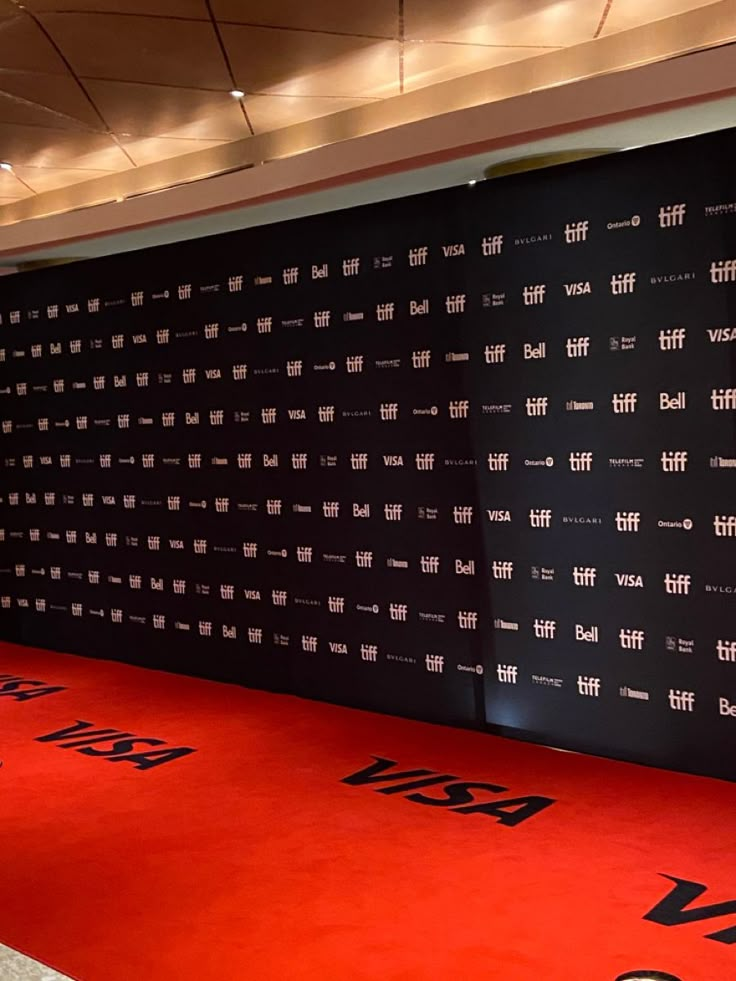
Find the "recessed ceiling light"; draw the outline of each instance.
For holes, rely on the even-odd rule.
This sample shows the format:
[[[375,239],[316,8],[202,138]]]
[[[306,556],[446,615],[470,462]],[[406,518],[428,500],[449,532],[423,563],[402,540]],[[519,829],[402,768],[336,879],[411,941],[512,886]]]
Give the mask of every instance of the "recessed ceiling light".
[[[245,94],[244,91],[237,89],[232,89],[229,94],[234,98],[238,99],[243,98]]]
[[[3,161],[1,162],[0,163],[0,169],[7,171],[12,171],[12,165],[8,162]]]
[[[472,187],[476,185],[477,181],[476,179],[472,179],[468,181],[468,186]]]

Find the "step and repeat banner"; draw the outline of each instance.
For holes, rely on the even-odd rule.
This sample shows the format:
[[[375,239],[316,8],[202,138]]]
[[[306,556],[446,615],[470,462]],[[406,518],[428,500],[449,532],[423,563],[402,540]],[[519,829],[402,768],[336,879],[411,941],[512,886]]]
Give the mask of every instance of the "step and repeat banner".
[[[0,285],[1,632],[8,640],[179,671],[445,723],[480,727],[627,759],[733,777],[736,724],[736,190],[733,130],[550,170],[7,278]]]

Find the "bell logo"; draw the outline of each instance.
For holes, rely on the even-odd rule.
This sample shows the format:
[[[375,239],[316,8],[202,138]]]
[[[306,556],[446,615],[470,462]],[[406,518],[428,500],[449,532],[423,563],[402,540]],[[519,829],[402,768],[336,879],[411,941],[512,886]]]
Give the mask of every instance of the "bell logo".
[[[684,410],[686,407],[686,391],[680,391],[671,396],[665,392],[659,392],[659,405],[660,411],[675,410]]]
[[[530,397],[526,399],[526,414],[531,417],[538,416],[546,416],[548,405],[548,397]]]
[[[546,359],[546,342],[541,342],[536,345],[528,343],[523,344],[523,356],[525,360],[536,359]]]
[[[342,272],[345,277],[358,275],[360,270],[360,259],[357,257],[346,259],[342,261]]]
[[[661,228],[669,228],[677,226],[683,226],[686,213],[686,203],[679,203],[660,207],[658,215],[659,219],[659,224]]]
[[[311,279],[325,279],[329,277],[329,267],[327,263],[324,263],[320,265],[312,265],[311,270]]]
[[[690,574],[666,573],[664,577],[665,593],[672,595],[689,595],[691,583],[691,578]]]
[[[585,627],[585,625],[575,624],[575,640],[591,643],[599,643],[599,630],[598,626]]]
[[[439,573],[440,561],[438,556],[422,555],[420,558],[420,564],[421,572],[427,574],[435,574]]]
[[[282,280],[285,285],[293,285],[298,283],[299,273],[299,267],[290,267],[282,269]]]
[[[659,346],[662,351],[683,350],[686,337],[686,328],[673,328],[660,330],[658,337],[659,341]]]
[[[674,689],[669,689],[669,706],[671,710],[693,712],[695,703],[695,693],[691,691],[678,690]]]
[[[634,293],[637,275],[634,271],[620,274],[613,274],[610,280],[611,294],[616,295],[629,294]]]
[[[591,588],[595,586],[597,573],[596,567],[588,567],[574,566],[572,572],[573,582],[575,586]]]
[[[593,453],[588,450],[583,452],[571,452],[569,456],[569,462],[570,470],[574,472],[590,472],[592,468]]]
[[[524,305],[538,305],[544,303],[546,291],[546,284],[529,285],[524,287],[522,293]]]
[[[464,313],[466,301],[466,294],[456,294],[454,295],[446,295],[445,302],[446,312],[449,314],[459,314]]]
[[[431,350],[416,350],[412,352],[412,367],[416,369],[430,368],[431,358]]]
[[[532,528],[550,528],[551,526],[552,513],[551,509],[530,509],[529,514],[529,523]]]
[[[501,254],[503,247],[504,236],[500,234],[489,236],[484,236],[481,242],[481,250],[483,256],[492,256]]]
[[[489,471],[495,472],[498,471],[507,471],[509,463],[510,455],[507,453],[489,453],[487,459]]]
[[[453,509],[453,519],[455,524],[465,524],[463,525],[471,524],[473,519],[473,506],[455,506]]]
[[[470,560],[464,561],[460,559],[455,559],[455,575],[475,575],[475,560]]]
[[[727,260],[715,261],[711,262],[710,271],[711,282],[715,284],[729,283],[736,281],[736,259],[729,259]]]
[[[619,641],[621,649],[630,650],[643,650],[645,635],[644,631],[639,629],[633,629],[621,628],[619,632]]]
[[[577,689],[579,694],[588,697],[599,697],[601,686],[601,679],[598,677],[594,677],[578,675],[577,680]]]
[[[621,532],[638,532],[640,523],[641,512],[625,512],[617,511],[615,518],[616,531]]]
[[[543,639],[554,639],[556,630],[557,622],[554,620],[535,618],[533,624],[534,634],[536,638]]]
[[[469,400],[459,400],[457,401],[450,401],[448,404],[449,417],[452,419],[465,419],[468,417],[469,405]]]
[[[353,503],[352,510],[353,518],[363,518],[365,519],[370,518],[370,504],[366,503],[365,504]]]
[[[465,630],[476,630],[478,623],[478,613],[475,611],[459,611],[457,613],[458,628]]]
[[[736,515],[714,515],[713,522],[715,535],[718,537],[736,537]]]
[[[672,472],[683,472],[687,469],[688,455],[687,451],[663,451],[661,455],[661,468],[663,472],[671,473]]]
[[[511,580],[513,575],[513,561],[493,561],[491,568],[492,574],[495,579]]]
[[[376,317],[378,322],[382,322],[393,321],[394,317],[395,305],[392,301],[387,303],[383,303],[376,306]]]
[[[568,358],[576,358],[587,357],[589,352],[590,337],[568,337],[566,341],[566,350]]]
[[[629,392],[627,393],[617,393],[612,395],[612,406],[614,414],[631,413],[636,411],[638,397],[637,393]]]
[[[410,267],[417,267],[426,265],[428,253],[428,249],[427,246],[410,249],[408,252],[408,261]]]
[[[564,230],[565,244],[573,244],[586,241],[589,227],[589,222],[586,220],[566,224]]]
[[[497,344],[495,345],[486,345],[484,351],[486,364],[496,364],[505,362],[506,348],[506,344]]]

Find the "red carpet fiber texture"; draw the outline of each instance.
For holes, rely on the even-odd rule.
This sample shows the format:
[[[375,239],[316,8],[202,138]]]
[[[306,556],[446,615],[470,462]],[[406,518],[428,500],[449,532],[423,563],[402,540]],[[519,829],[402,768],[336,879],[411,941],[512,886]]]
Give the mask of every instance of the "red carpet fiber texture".
[[[0,811],[1,815],[0,940],[82,981],[354,981],[460,981],[613,981],[619,974],[647,967],[686,981],[732,981],[736,973],[736,785],[561,752],[508,740],[121,665],[1,644],[0,656]]]

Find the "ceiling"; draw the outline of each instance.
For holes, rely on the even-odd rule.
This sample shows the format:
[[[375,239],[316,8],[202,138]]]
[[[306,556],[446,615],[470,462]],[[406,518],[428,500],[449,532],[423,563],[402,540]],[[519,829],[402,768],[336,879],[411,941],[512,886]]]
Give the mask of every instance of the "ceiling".
[[[534,57],[708,5],[712,0],[461,0],[319,0],[310,4],[295,0],[73,0],[0,0],[0,161],[10,161],[13,171],[0,170],[0,207],[42,193],[277,130],[293,124],[386,99],[459,76]],[[228,94],[236,88],[246,92],[241,100]]]

